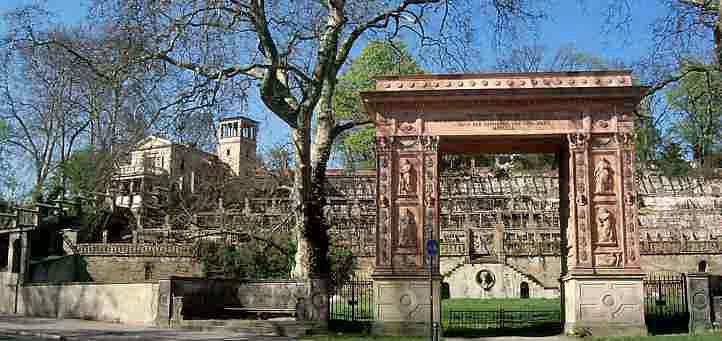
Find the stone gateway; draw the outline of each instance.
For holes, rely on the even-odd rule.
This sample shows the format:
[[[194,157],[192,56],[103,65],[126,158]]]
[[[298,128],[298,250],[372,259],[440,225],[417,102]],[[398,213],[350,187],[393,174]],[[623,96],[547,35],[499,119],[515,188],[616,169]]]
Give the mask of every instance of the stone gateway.
[[[562,254],[562,292],[566,331],[582,328],[590,329],[594,335],[615,334],[645,334],[642,275],[639,253],[639,230],[637,224],[636,190],[634,180],[633,122],[634,110],[647,88],[635,85],[629,71],[593,72],[447,75],[431,75],[379,78],[375,90],[362,93],[362,99],[370,117],[374,119],[377,133],[377,200],[376,261],[374,273],[375,312],[378,320],[375,330],[380,333],[419,334],[425,333],[430,313],[438,323],[440,317],[439,304],[440,275],[437,260],[430,271],[421,246],[429,239],[440,240],[439,183],[441,154],[462,152],[557,153],[560,161],[559,199],[560,234],[564,239],[566,254]],[[481,239],[473,244],[482,253],[490,246]],[[490,273],[480,276],[483,284],[492,286]],[[434,294],[433,312],[427,298],[431,289]],[[434,278],[430,289],[429,278]]]

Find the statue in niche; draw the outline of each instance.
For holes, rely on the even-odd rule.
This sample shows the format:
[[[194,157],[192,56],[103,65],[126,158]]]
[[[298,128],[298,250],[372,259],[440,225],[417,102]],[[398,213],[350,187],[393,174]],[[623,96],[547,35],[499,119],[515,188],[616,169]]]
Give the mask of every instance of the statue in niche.
[[[415,180],[414,167],[408,159],[405,159],[402,164],[399,168],[400,173],[399,190],[400,194],[410,194],[415,193],[414,184],[415,186]]]
[[[598,243],[601,244],[608,244],[606,245],[616,244],[615,227],[614,216],[609,210],[605,208],[601,208],[598,212],[597,217],[597,227]]]
[[[613,191],[613,170],[610,163],[606,158],[602,158],[596,165],[594,170],[595,186],[595,193],[607,193]]]
[[[417,225],[415,217],[413,213],[410,209],[406,209],[404,214],[400,217],[399,228],[399,246],[403,246],[413,247],[417,245],[416,241]]]

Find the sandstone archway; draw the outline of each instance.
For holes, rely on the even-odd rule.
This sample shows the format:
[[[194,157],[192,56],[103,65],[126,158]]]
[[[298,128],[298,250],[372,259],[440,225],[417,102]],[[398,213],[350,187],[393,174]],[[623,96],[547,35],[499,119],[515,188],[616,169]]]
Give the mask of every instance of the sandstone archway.
[[[636,227],[636,193],[634,181],[633,120],[635,109],[647,87],[634,85],[630,72],[599,72],[442,75],[379,78],[375,90],[361,94],[364,105],[375,122],[377,134],[377,246],[374,278],[375,307],[378,326],[405,333],[423,329],[430,314],[428,277],[435,276],[434,295],[437,299],[440,277],[437,267],[429,274],[423,248],[428,239],[439,239],[439,163],[441,154],[466,151],[497,152],[534,152],[557,153],[561,154],[560,191],[560,200],[560,219],[566,247],[563,257],[562,291],[566,330],[580,327],[591,328],[596,335],[610,332],[645,333],[642,282],[639,258],[639,233]],[[439,304],[434,304],[434,317],[439,320]]]

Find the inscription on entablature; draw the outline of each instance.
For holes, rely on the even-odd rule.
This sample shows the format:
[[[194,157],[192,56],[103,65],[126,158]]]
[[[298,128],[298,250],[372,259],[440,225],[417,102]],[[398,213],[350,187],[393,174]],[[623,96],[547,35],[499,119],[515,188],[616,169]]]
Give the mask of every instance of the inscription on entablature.
[[[549,129],[553,127],[552,121],[540,120],[526,120],[522,121],[502,120],[485,120],[483,121],[466,121],[454,122],[454,125],[460,127],[480,127],[495,130],[507,130],[530,129]]]
[[[432,117],[426,118],[424,133],[426,134],[441,135],[455,133],[470,134],[498,133],[507,134],[528,134],[532,132],[559,133],[564,133],[576,130],[580,124],[577,117],[564,113],[542,114],[543,117],[549,116],[549,119],[539,119],[539,113],[534,114],[524,113],[519,114],[505,113],[471,114],[457,113],[445,114],[440,120],[436,120]]]

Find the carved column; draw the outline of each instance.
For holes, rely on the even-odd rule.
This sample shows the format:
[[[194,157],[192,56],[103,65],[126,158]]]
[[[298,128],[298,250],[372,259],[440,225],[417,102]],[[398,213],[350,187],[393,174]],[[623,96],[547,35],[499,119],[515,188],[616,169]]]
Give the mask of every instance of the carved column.
[[[429,288],[430,278],[429,265],[425,250],[427,239],[439,239],[438,163],[439,159],[438,146],[439,138],[434,136],[406,136],[377,137],[377,151],[377,237],[376,268],[373,273],[377,322],[375,332],[382,334],[426,334],[430,313]],[[433,272],[435,279],[434,289],[438,294],[440,280],[437,255]],[[439,318],[439,304],[435,304],[434,315]]]
[[[645,334],[646,330],[644,321],[643,288],[638,249],[639,235],[636,226],[636,192],[634,187],[633,146],[631,135],[631,125],[617,125],[616,117],[608,119],[589,114],[582,123],[583,130],[567,136],[569,145],[569,219],[566,233],[567,247],[566,259],[568,274],[563,277],[565,302],[565,331],[574,332],[579,328],[591,330],[592,334]]]

